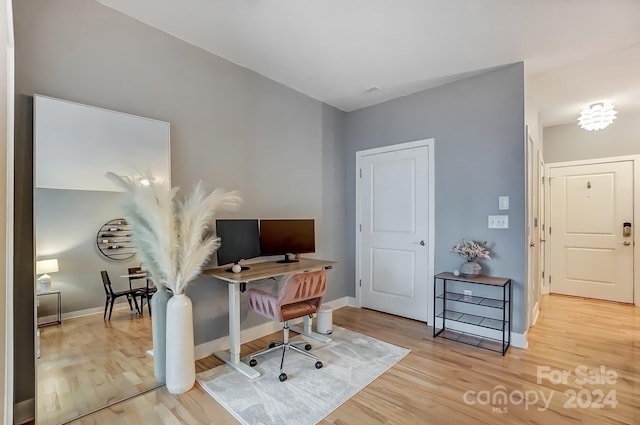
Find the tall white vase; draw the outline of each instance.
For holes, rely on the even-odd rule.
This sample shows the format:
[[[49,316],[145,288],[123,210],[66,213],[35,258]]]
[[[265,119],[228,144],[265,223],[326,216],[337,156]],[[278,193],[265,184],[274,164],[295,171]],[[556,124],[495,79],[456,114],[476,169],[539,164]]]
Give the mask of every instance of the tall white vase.
[[[195,382],[195,365],[192,302],[184,293],[171,297],[167,304],[167,312],[166,335],[167,339],[166,354],[166,386],[168,391],[172,394],[180,394],[185,392],[192,388]]]
[[[154,364],[154,374],[158,382],[166,382],[166,324],[167,304],[172,294],[163,286],[158,285],[158,288],[151,298],[152,314],[152,332],[153,342]]]

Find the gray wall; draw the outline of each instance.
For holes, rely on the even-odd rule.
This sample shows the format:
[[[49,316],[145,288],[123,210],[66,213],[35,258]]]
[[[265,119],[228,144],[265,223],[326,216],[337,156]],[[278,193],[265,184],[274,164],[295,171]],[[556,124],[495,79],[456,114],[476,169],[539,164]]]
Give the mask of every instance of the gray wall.
[[[616,120],[608,127],[602,130],[589,132],[579,127],[577,123],[572,123],[544,128],[544,155],[545,163],[549,163],[620,156],[636,154],[640,154],[640,113],[636,114],[620,114]]]
[[[241,190],[247,202],[235,217],[316,217],[317,257],[340,261],[330,275],[328,300],[354,294],[355,151],[434,136],[436,140],[436,271],[458,268],[461,259],[448,251],[449,246],[461,237],[490,240],[495,259],[485,263],[488,273],[513,277],[515,284],[515,331],[524,331],[524,93],[522,64],[513,65],[490,73],[346,114],[97,4],[81,0],[22,0],[15,2],[16,64],[16,92],[25,95],[41,94],[171,122],[172,177],[174,185],[189,188],[201,178],[208,188],[222,187]],[[186,290],[193,300],[196,344],[227,335],[227,286],[204,276]],[[487,230],[487,214],[497,214],[497,195],[511,196],[510,230]],[[243,327],[252,326],[262,320],[243,311]],[[17,355],[30,356],[32,352],[16,347]]]
[[[62,312],[65,313],[99,307],[104,308],[105,296],[99,271],[104,270],[108,271],[114,292],[129,288],[128,279],[119,277],[127,273],[127,268],[139,265],[140,261],[136,257],[125,261],[117,261],[109,260],[99,253],[96,244],[96,236],[99,228],[108,221],[122,216],[118,206],[123,194],[116,192],[106,192],[48,189],[36,189],[35,202],[36,260],[57,257],[60,271],[52,274],[52,289],[62,290]],[[51,302],[45,302],[43,297],[37,311],[39,317],[53,314]],[[121,297],[118,301],[127,302]]]
[[[482,262],[485,272],[492,275],[510,277],[514,283],[514,332],[524,332],[526,308],[525,271],[525,195],[524,126],[524,86],[523,63],[518,63],[481,75],[349,113],[346,120],[347,164],[347,229],[355,229],[355,155],[356,151],[435,137],[435,272],[453,270],[460,267],[461,257],[449,252],[449,248],[461,238],[487,240],[493,254],[492,260]],[[506,230],[487,229],[487,215],[508,213],[510,228]],[[348,232],[349,242],[346,252],[349,277],[355,274],[355,232]],[[498,211],[498,195],[509,195],[510,209],[507,213]]]
[[[345,114],[255,73],[201,50],[92,1],[78,0],[21,0],[14,2],[16,57],[16,93],[31,96],[36,93],[170,122],[172,174],[173,184],[188,189],[201,179],[208,189],[219,187],[241,190],[246,202],[234,217],[310,217],[316,219],[317,257],[338,260],[338,264],[329,276],[328,300],[352,293],[352,275],[347,275],[343,257],[346,244],[342,180],[344,151],[340,142]],[[194,304],[195,338],[197,344],[227,335],[227,285],[203,276],[186,289]],[[26,323],[21,336],[31,340],[31,346],[16,343],[16,357],[28,359],[33,355],[32,324]],[[24,281],[26,298],[17,300],[16,311],[33,304],[33,269]],[[263,321],[243,311],[242,328]],[[26,164],[23,169],[27,175],[31,172]],[[15,376],[24,376],[18,368]],[[32,379],[25,375],[27,386]]]

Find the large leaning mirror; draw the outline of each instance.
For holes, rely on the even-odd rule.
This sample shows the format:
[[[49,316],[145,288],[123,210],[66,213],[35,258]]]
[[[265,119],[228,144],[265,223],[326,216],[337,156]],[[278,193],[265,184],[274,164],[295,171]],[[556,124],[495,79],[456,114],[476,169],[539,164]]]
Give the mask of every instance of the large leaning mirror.
[[[150,312],[145,298],[135,291],[115,298],[112,313],[104,271],[115,293],[147,286],[146,278],[129,280],[130,269],[140,267],[140,260],[126,249],[127,224],[121,220],[120,200],[123,195],[104,175],[108,170],[125,176],[148,171],[158,179],[170,179],[170,148],[168,123],[37,95],[34,99],[34,220],[35,236],[37,321],[36,340],[37,373],[36,394],[38,423],[57,424],[160,385],[154,376]]]

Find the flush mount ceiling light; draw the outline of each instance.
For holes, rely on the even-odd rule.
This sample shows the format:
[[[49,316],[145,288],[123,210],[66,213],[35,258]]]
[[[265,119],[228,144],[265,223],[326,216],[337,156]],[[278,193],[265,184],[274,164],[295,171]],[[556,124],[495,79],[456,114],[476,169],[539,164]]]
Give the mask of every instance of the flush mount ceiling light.
[[[595,103],[581,111],[578,121],[579,125],[584,129],[589,131],[600,130],[605,128],[611,124],[615,120],[617,112],[612,104],[608,103]]]

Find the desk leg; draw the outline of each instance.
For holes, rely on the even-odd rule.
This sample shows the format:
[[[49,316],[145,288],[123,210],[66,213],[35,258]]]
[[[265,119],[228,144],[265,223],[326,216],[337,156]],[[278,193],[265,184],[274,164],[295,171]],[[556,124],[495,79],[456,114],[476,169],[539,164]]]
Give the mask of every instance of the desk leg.
[[[332,341],[332,339],[326,336],[312,331],[312,318],[307,315],[303,320],[303,329],[296,325],[290,325],[290,330],[298,333],[321,342],[327,343]]]
[[[229,354],[225,351],[214,352],[214,355],[249,378],[254,379],[260,376],[260,373],[253,368],[241,362],[240,357],[241,346],[240,341],[240,284],[231,282],[228,286],[229,290]]]

